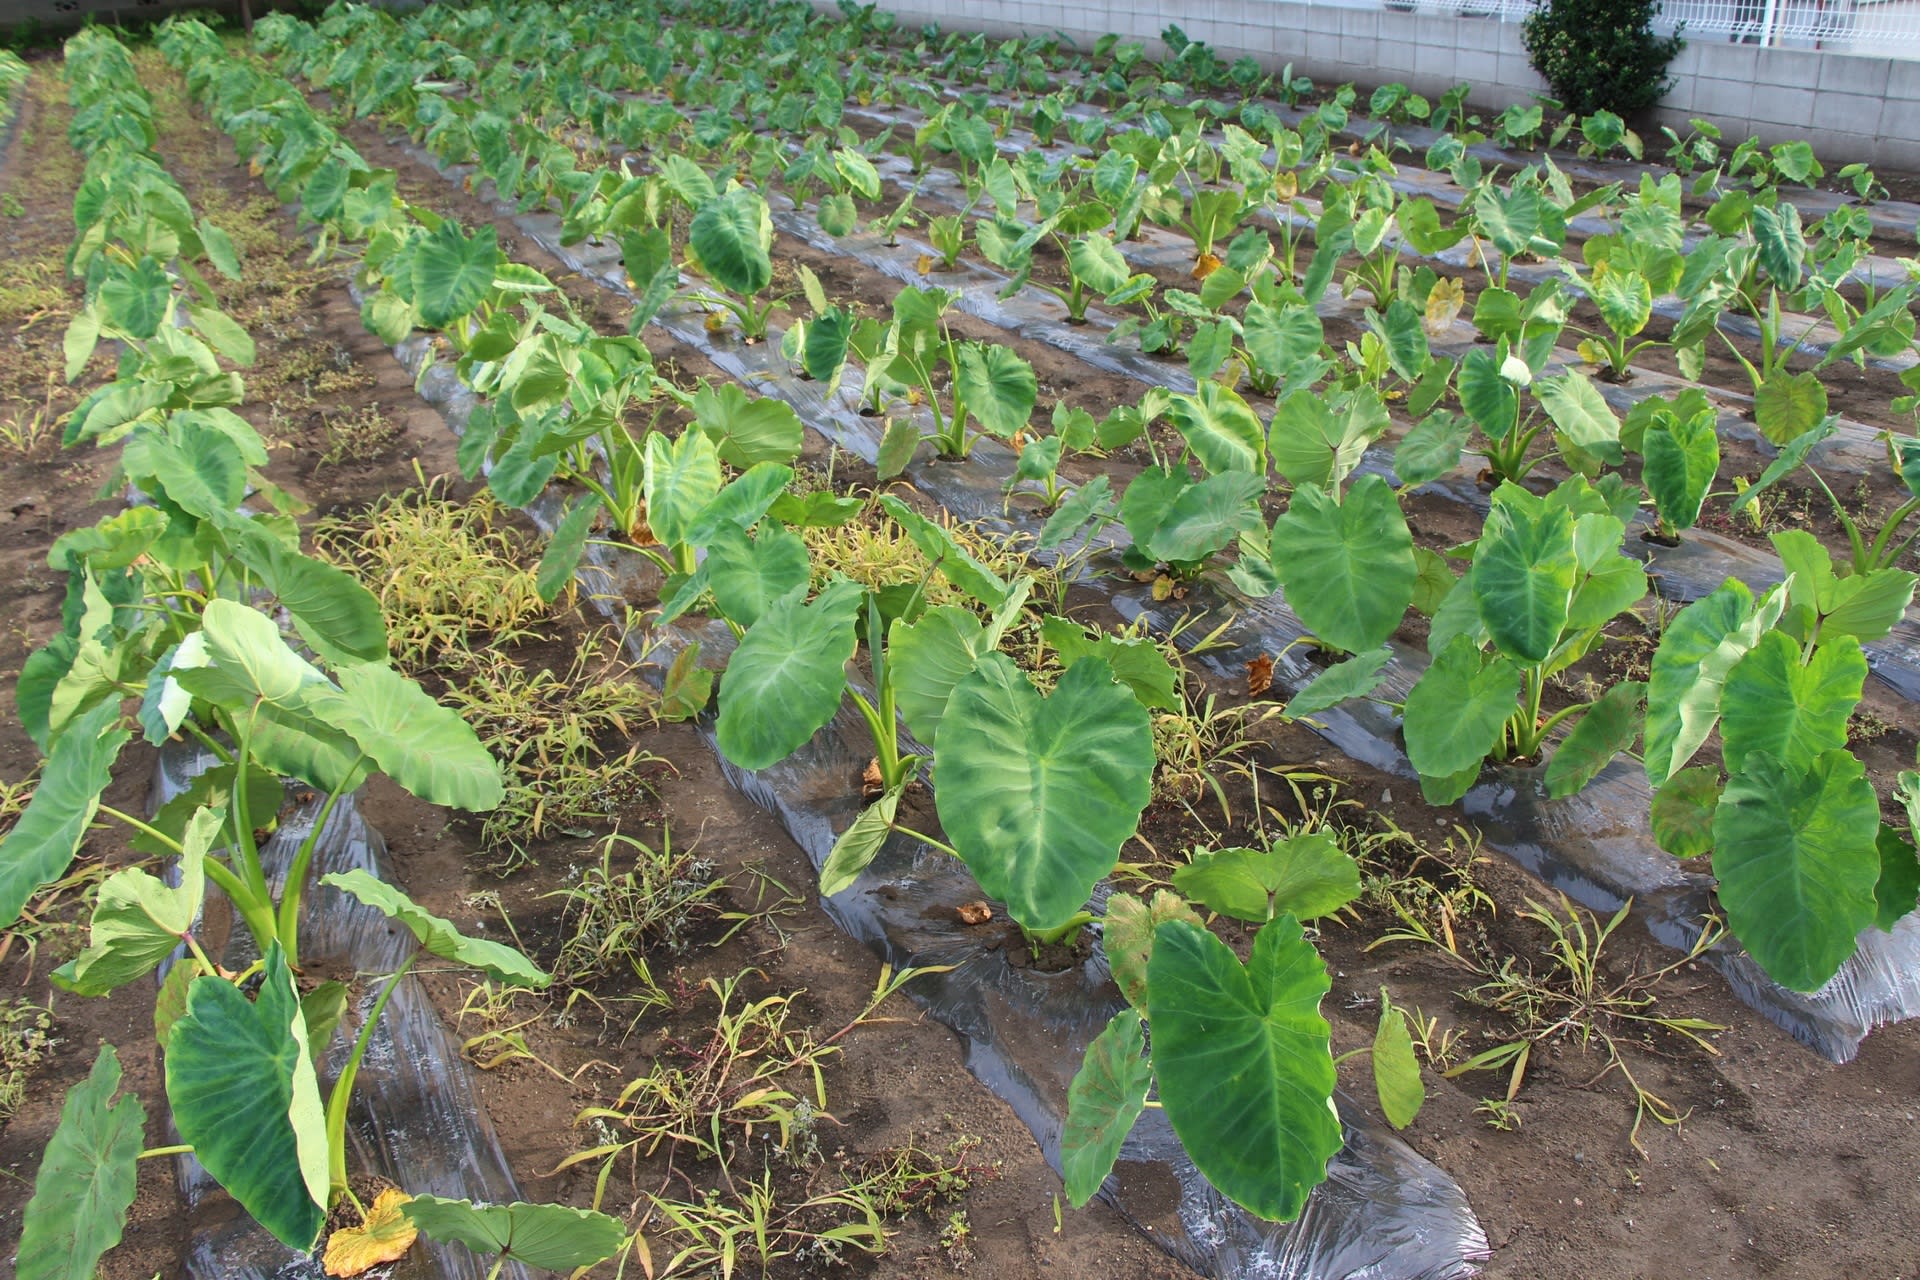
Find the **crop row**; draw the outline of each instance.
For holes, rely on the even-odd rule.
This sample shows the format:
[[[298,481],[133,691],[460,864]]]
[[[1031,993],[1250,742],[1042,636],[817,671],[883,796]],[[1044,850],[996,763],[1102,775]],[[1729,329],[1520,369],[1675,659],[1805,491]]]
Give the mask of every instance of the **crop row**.
[[[1868,669],[1860,645],[1886,636],[1910,604],[1915,578],[1898,566],[1910,503],[1852,539],[1840,564],[1807,532],[1774,535],[1791,580],[1759,597],[1733,580],[1676,617],[1653,660],[1651,676],[1545,712],[1549,681],[1594,651],[1610,624],[1646,599],[1648,579],[1623,548],[1628,521],[1650,499],[1660,533],[1672,537],[1694,523],[1720,467],[1719,415],[1699,390],[1643,399],[1623,423],[1582,370],[1546,371],[1568,313],[1553,280],[1523,298],[1500,287],[1515,255],[1555,260],[1570,214],[1613,207],[1620,232],[1586,240],[1588,295],[1634,294],[1634,315],[1610,326],[1613,343],[1634,338],[1654,276],[1686,297],[1673,348],[1698,351],[1729,304],[1776,334],[1783,299],[1816,299],[1845,323],[1821,364],[1911,348],[1910,284],[1850,304],[1840,287],[1866,242],[1832,215],[1811,238],[1777,190],[1724,193],[1706,215],[1707,232],[1686,254],[1679,190],[1602,188],[1577,198],[1547,170],[1476,184],[1447,234],[1499,250],[1475,314],[1487,343],[1456,359],[1434,353],[1425,325],[1440,278],[1390,272],[1355,272],[1375,297],[1367,333],[1344,352],[1330,348],[1314,306],[1349,251],[1378,250],[1390,225],[1411,240],[1425,233],[1432,203],[1401,205],[1377,172],[1328,177],[1341,161],[1294,130],[1277,150],[1293,162],[1212,191],[1188,173],[1206,148],[1174,153],[1163,181],[1138,182],[1138,157],[1115,145],[1084,168],[1017,170],[948,117],[925,140],[949,149],[966,182],[999,207],[974,228],[983,243],[1013,234],[986,231],[1031,204],[1040,219],[1019,230],[1029,249],[1055,233],[1065,261],[1098,262],[1138,225],[1145,192],[1158,190],[1206,253],[1207,209],[1226,201],[1236,213],[1309,170],[1325,208],[1307,264],[1264,232],[1244,231],[1192,295],[1208,342],[1237,355],[1236,372],[1279,393],[1268,422],[1220,374],[1228,358],[1196,364],[1193,393],[1153,392],[1103,418],[1061,407],[1049,435],[1034,429],[1035,372],[1011,347],[957,338],[947,322],[951,291],[907,286],[886,318],[862,318],[820,294],[781,348],[823,384],[851,383],[850,355],[869,403],[914,399],[932,411],[931,445],[944,457],[965,458],[979,434],[1023,442],[1021,472],[1056,509],[1041,542],[1054,547],[1094,522],[1116,521],[1129,535],[1129,567],[1185,578],[1216,570],[1252,597],[1280,589],[1326,649],[1351,654],[1330,687],[1366,694],[1411,606],[1428,615],[1429,666],[1402,703],[1406,747],[1432,801],[1457,799],[1488,760],[1550,757],[1544,784],[1557,795],[1575,791],[1643,735],[1655,833],[1678,856],[1712,855],[1732,929],[1777,980],[1817,989],[1852,952],[1858,931],[1898,920],[1911,845],[1882,823],[1871,783],[1844,744]],[[489,104],[427,87],[380,100],[444,160],[471,161],[511,199],[561,202],[567,235],[618,237],[645,323],[676,289],[684,266],[755,335],[772,313],[772,218],[753,161],[710,173],[681,153],[654,154],[650,173],[580,169],[573,148],[526,133],[491,134]],[[1445,476],[1474,447],[1498,481],[1482,534],[1446,556],[1413,544],[1396,485],[1355,467],[1390,424],[1390,400],[1419,419],[1394,454],[1403,483]],[[1789,371],[1790,345],[1763,339],[1754,360],[1727,341],[1756,379],[1758,425],[1785,447],[1742,503],[1786,475],[1834,427],[1816,370]],[[355,95],[352,50],[373,31],[391,48],[391,18],[343,8],[311,40],[280,19],[261,33],[267,47],[292,48],[318,84]],[[1154,460],[1113,500],[1100,480],[1071,488],[1058,478],[1063,454],[1150,441]],[[550,427],[497,423],[495,484],[516,485]],[[515,373],[501,330],[454,344],[469,365]],[[900,415],[880,448],[882,478],[897,471],[921,440],[920,426]],[[866,180],[860,151],[842,147],[829,168],[848,188]],[[1544,494],[1522,484],[1551,456],[1574,473]],[[705,591],[683,546],[676,561],[691,586],[670,594],[671,614]],[[1129,172],[1104,203],[1093,176],[1115,159]],[[1695,762],[1717,725],[1720,765]],[[995,165],[1017,179],[1004,199],[991,190]],[[1905,482],[1907,450],[1891,436],[1891,463]],[[638,504],[611,494],[616,527]],[[1155,280],[1116,272],[1122,286],[1151,291]],[[1626,479],[1630,451],[1648,493]]]
[[[113,1045],[103,1046],[88,1079],[70,1091],[26,1208],[17,1266],[22,1278],[84,1276],[121,1237],[141,1158],[188,1153],[270,1233],[296,1250],[310,1249],[348,1186],[347,1108],[376,1023],[418,955],[430,954],[512,986],[545,986],[549,977],[511,946],[467,937],[362,869],[325,875],[318,883],[390,918],[421,945],[387,980],[324,1099],[314,1063],[340,1029],[352,993],[339,981],[299,984],[302,902],[315,891],[311,860],[334,807],[375,770],[429,802],[480,811],[500,802],[500,768],[466,723],[389,665],[386,627],[377,600],[348,573],[301,552],[296,505],[257,471],[269,460],[264,440],[238,412],[254,341],[222,310],[201,266],[237,279],[242,269],[230,237],[195,212],[157,153],[153,107],[124,44],[96,27],[67,42],[71,144],[85,156],[69,267],[84,286],[84,304],[64,335],[68,380],[79,378],[101,348],[118,351],[111,378],[75,407],[63,443],[118,449],[113,475],[132,496],[125,510],[59,537],[47,559],[68,581],[61,633],[28,659],[15,690],[22,722],[46,758],[37,790],[0,849],[0,916],[14,921],[35,892],[62,877],[98,816],[124,824],[137,851],[174,860],[168,878],[125,867],[101,881],[86,950],[53,973],[58,988],[98,997],[160,972],[153,1023],[165,1054],[165,1091],[179,1146],[143,1151],[144,1104],[131,1093],[118,1098],[122,1070]],[[152,745],[192,739],[211,759],[185,790],[145,820],[101,803],[113,769],[136,732]],[[515,1205],[507,1214],[557,1230],[552,1265],[580,1265],[612,1255],[626,1237],[616,1220],[563,1207]],[[277,887],[261,852],[285,797],[283,779],[313,787],[326,796]],[[417,1196],[406,1208],[414,1226],[439,1240],[470,1239],[487,1219],[468,1202]],[[243,926],[256,960],[228,970],[204,950],[205,910],[220,897]],[[285,611],[290,632],[257,604]],[[132,728],[122,705],[139,699]]]

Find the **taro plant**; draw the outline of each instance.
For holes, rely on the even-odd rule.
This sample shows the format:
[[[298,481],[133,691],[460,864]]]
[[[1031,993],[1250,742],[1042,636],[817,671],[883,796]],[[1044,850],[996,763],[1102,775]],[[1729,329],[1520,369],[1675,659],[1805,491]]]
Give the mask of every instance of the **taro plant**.
[[[933,430],[929,437],[943,458],[965,459],[979,435],[969,430],[970,425],[1003,440],[1013,440],[1026,426],[1037,399],[1038,385],[1032,366],[1007,346],[955,339],[945,317],[959,295],[947,289],[908,287],[894,297],[892,325],[884,347],[869,360],[869,378],[876,364],[885,378],[913,387],[932,418]],[[948,381],[951,408],[943,411],[937,388],[943,373]]]
[[[1627,521],[1637,505],[1638,494],[1612,476],[1596,487],[1575,476],[1543,498],[1510,483],[1497,488],[1484,530],[1474,546],[1469,572],[1452,586],[1434,613],[1427,643],[1433,661],[1408,693],[1403,710],[1407,752],[1430,802],[1451,804],[1474,784],[1485,759],[1531,761],[1541,756],[1554,730],[1577,718],[1571,733],[1555,748],[1545,776],[1549,792],[1559,796],[1578,791],[1637,736],[1645,689],[1636,682],[1621,682],[1593,701],[1572,700],[1551,714],[1542,711],[1549,680],[1590,654],[1608,623],[1643,600],[1649,587],[1641,566],[1621,552]]]
[[[1099,1193],[1144,1109],[1158,1106],[1197,1167],[1222,1194],[1258,1217],[1287,1222],[1299,1216],[1344,1139],[1333,1097],[1337,1064],[1330,1050],[1330,1027],[1318,1010],[1331,980],[1303,924],[1334,913],[1360,894],[1359,868],[1330,832],[1293,834],[1264,849],[1230,849],[1200,854],[1174,875],[1178,893],[1161,890],[1149,900],[1118,892],[1107,903],[1102,937],[1115,982],[1127,1004],[1090,1043],[1069,1091],[1069,1109],[1061,1139],[1063,1172],[1070,1202],[1082,1207]],[[1425,1098],[1403,1012],[1386,1003],[1370,1051],[1379,1102],[1394,1127],[1410,1125]],[[1259,926],[1246,962],[1206,928],[1182,893],[1208,910]]]
[[[1869,927],[1889,929],[1913,909],[1920,872],[1915,867],[1913,774],[1903,774],[1900,797],[1909,812],[1905,831],[1884,823],[1873,785],[1847,746],[1849,719],[1861,698],[1868,669],[1860,644],[1883,636],[1902,617],[1914,591],[1915,575],[1889,568],[1843,577],[1836,574],[1825,550],[1808,534],[1794,530],[1774,537],[1791,577],[1759,599],[1735,579],[1683,610],[1670,621],[1653,659],[1647,690],[1645,768],[1655,789],[1651,825],[1662,847],[1682,858],[1710,855],[1729,929],[1774,980],[1798,991],[1822,988],[1855,951],[1857,935]],[[1717,726],[1720,763],[1692,764]]]
[[[688,295],[693,300],[716,306],[735,317],[747,342],[765,339],[771,314],[785,299],[779,298],[760,299],[756,296],[768,287],[774,277],[770,255],[773,231],[767,204],[759,194],[737,184],[699,204],[689,228],[687,247],[690,266],[704,274],[721,292],[697,289]]]

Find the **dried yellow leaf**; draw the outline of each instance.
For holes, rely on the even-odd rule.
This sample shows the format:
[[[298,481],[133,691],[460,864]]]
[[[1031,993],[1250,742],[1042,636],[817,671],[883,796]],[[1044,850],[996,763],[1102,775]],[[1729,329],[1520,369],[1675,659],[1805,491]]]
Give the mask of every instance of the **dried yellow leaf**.
[[[361,1226],[336,1229],[329,1238],[323,1259],[326,1274],[337,1278],[358,1276],[374,1267],[397,1260],[407,1252],[417,1237],[417,1229],[400,1209],[412,1197],[396,1188],[388,1188],[375,1199]]]

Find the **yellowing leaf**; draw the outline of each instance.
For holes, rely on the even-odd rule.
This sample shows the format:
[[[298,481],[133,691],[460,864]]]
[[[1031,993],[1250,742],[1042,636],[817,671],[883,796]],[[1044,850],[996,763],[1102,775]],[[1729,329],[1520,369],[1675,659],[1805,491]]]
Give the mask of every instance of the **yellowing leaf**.
[[[1425,310],[1424,325],[1429,335],[1437,336],[1443,333],[1451,326],[1463,307],[1465,296],[1464,285],[1460,280],[1452,278],[1442,278],[1435,283],[1429,293]]]
[[[1298,174],[1292,170],[1283,170],[1274,175],[1273,185],[1276,196],[1283,200],[1290,201],[1298,194],[1299,188]]]
[[[1215,272],[1222,264],[1222,260],[1211,252],[1199,254],[1191,273],[1192,278],[1196,280],[1204,280]]]
[[[412,1198],[398,1188],[388,1188],[375,1199],[362,1226],[336,1229],[329,1238],[323,1259],[326,1274],[335,1277],[356,1277],[376,1266],[398,1260],[409,1250],[419,1231],[400,1209]]]

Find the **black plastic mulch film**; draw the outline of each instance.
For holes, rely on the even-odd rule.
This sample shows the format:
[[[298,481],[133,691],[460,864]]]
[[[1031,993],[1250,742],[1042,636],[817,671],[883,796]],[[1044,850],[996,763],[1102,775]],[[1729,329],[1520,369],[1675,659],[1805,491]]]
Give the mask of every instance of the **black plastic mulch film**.
[[[349,1169],[385,1178],[413,1193],[505,1203],[521,1198],[470,1070],[415,972],[404,974],[380,1017],[357,1077],[348,1123]],[[381,975],[381,980],[364,983],[319,1065],[324,1088],[344,1065],[360,1026],[391,975],[417,946],[411,932],[350,895],[316,883],[321,876],[358,868],[389,882],[396,879],[385,840],[364,820],[358,791],[337,801],[316,843],[300,928],[303,960],[322,967],[347,966],[359,975]],[[322,1280],[320,1262],[285,1247],[256,1225],[189,1155],[176,1158],[174,1169],[192,1227],[186,1274],[198,1280]],[[390,1271],[395,1280],[485,1280],[492,1260],[460,1248],[423,1240]],[[321,809],[317,799],[296,807],[260,851],[275,890]],[[160,752],[152,793],[155,809],[183,791],[211,759],[197,747],[170,744]],[[240,969],[259,955],[248,932],[236,927],[222,963]],[[511,1261],[500,1275],[527,1280],[526,1269]]]

